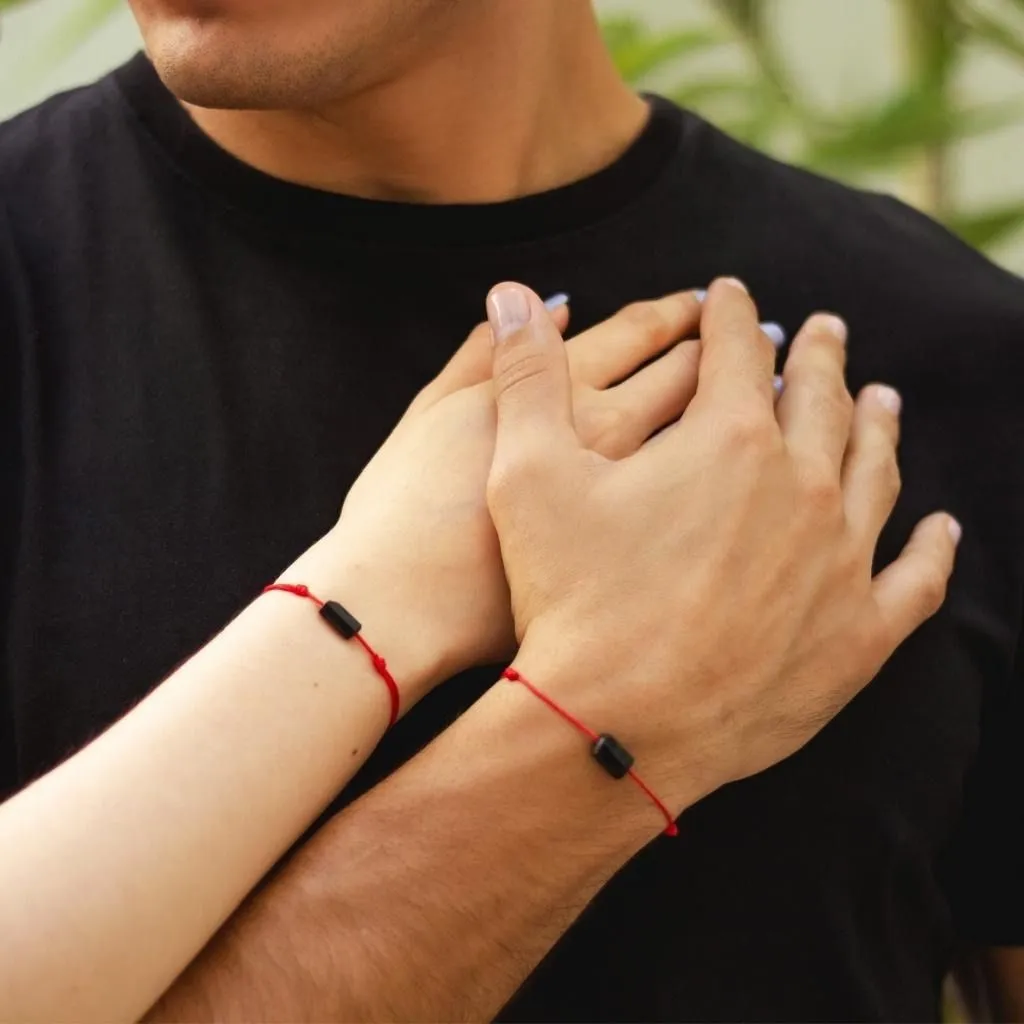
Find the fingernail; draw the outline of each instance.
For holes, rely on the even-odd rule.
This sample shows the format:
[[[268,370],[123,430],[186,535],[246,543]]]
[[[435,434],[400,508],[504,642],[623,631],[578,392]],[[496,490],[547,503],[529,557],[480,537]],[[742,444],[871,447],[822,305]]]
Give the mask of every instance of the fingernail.
[[[963,533],[963,529],[958,520],[950,516],[948,520],[947,527],[954,544],[957,545],[961,541]]]
[[[699,303],[703,304],[707,297],[708,293],[706,289],[696,289],[693,293],[696,299]]]
[[[902,405],[902,399],[899,393],[894,389],[885,385],[880,385],[875,390],[875,396],[878,402],[888,411],[894,415],[899,415]]]
[[[776,375],[773,380],[773,386],[776,397],[780,397],[784,389],[784,380],[782,376]]]
[[[557,293],[545,300],[544,305],[549,312],[554,312],[560,308],[568,305],[571,297],[565,293]]]
[[[493,290],[488,297],[487,302],[488,316],[492,330],[494,341],[500,343],[527,324],[531,318],[531,305],[529,296],[525,289],[516,285],[505,285]]]
[[[832,334],[841,342],[845,344],[847,340],[849,331],[846,323],[841,317],[831,314],[823,314],[817,318],[819,328]]]
[[[743,281],[734,277],[727,277],[722,279],[723,283],[727,284],[733,287],[737,288],[745,293],[749,294],[749,290]]]
[[[768,337],[776,348],[780,348],[785,345],[787,338],[787,334],[784,328],[780,324],[773,322],[766,322],[761,324],[761,329]]]

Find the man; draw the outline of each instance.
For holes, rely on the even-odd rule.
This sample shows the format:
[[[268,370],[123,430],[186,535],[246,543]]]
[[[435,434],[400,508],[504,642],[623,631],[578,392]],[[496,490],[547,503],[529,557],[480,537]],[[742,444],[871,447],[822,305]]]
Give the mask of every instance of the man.
[[[87,740],[217,629],[253,591],[329,525],[337,498],[475,319],[480,295],[497,279],[521,278],[542,293],[569,291],[577,330],[631,301],[736,274],[748,283],[766,315],[792,328],[817,307],[836,309],[850,322],[850,384],[881,378],[903,393],[905,491],[879,553],[887,563],[923,514],[947,506],[966,531],[947,610],[908,642],[875,684],[816,741],[778,768],[712,796],[682,817],[680,842],[652,844],[607,886],[505,1010],[507,1019],[924,1019],[937,1015],[941,978],[959,950],[991,947],[1005,1014],[1020,1012],[1023,893],[1018,868],[1021,685],[1015,672],[1024,572],[1024,413],[1014,389],[1023,369],[1024,288],[933,225],[890,200],[851,192],[758,157],[663,101],[641,102],[615,77],[586,0],[356,0],[252,5],[135,0],[152,65],[140,57],[98,85],[50,102],[0,130],[0,188],[5,208],[0,309],[9,348],[8,501],[5,788],[17,787]],[[295,913],[266,918],[292,951],[291,969],[271,968],[259,936],[242,956],[256,976],[276,979],[262,994],[268,1016],[298,1017],[324,979],[301,966],[329,938],[319,922]],[[347,799],[386,776],[469,705],[493,679],[492,671],[466,674],[436,691],[388,737]]]

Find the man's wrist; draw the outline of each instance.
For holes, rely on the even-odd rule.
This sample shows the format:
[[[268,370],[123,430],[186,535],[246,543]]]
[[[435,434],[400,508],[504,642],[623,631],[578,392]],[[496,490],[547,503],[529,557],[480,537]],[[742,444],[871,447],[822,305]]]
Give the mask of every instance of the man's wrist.
[[[341,603],[362,625],[361,634],[385,661],[399,688],[402,714],[453,671],[444,637],[430,620],[429,600],[418,594],[407,574],[394,573],[385,561],[370,561],[347,549],[342,539],[330,533],[304,552],[280,577],[280,582],[305,584],[318,599]]]
[[[513,664],[517,671],[595,733],[611,735],[633,755],[635,771],[676,817],[710,792],[706,780],[696,764],[688,771],[684,747],[691,741],[684,711],[673,697],[686,690],[681,679],[678,694],[656,693],[649,679],[632,678],[627,657],[621,665],[604,662],[597,666],[575,651],[571,636],[559,630],[557,636],[540,637],[535,633],[526,637]]]
[[[592,757],[588,739],[519,683],[503,680],[494,686],[464,718],[474,734],[473,742],[488,753],[494,764],[494,792],[507,793],[510,785],[504,774],[514,770],[531,795],[518,810],[503,807],[510,820],[505,826],[513,833],[518,826],[533,829],[556,825],[564,841],[585,844],[615,860],[615,869],[656,838],[666,826],[656,810],[628,779],[613,779]]]

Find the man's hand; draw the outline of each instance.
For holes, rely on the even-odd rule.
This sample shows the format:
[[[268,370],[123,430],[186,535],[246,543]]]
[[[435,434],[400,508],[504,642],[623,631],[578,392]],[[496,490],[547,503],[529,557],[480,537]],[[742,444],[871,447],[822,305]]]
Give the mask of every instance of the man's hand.
[[[844,384],[845,326],[833,316],[812,317],[793,344],[776,410],[773,391],[774,349],[759,328],[755,305],[739,282],[721,281],[712,288],[703,315],[699,388],[681,421],[616,462],[583,444],[574,421],[570,380],[561,341],[536,296],[517,285],[498,286],[489,297],[497,345],[494,366],[499,427],[488,493],[509,581],[521,650],[516,665],[588,721],[613,722],[617,735],[642,757],[643,771],[663,788],[677,811],[720,785],[766,768],[800,748],[871,680],[900,643],[941,605],[953,563],[959,526],[946,514],[923,520],[899,559],[872,580],[874,548],[900,490],[897,466],[898,398],[889,388],[869,386],[854,404]]]
[[[954,537],[948,517],[926,519],[899,560],[872,581],[871,553],[898,490],[894,458],[898,421],[886,392],[868,388],[854,408],[842,381],[843,349],[834,321],[812,319],[795,343],[778,412],[773,406],[773,353],[744,291],[719,282],[706,302],[697,395],[678,423],[645,440],[687,403],[692,376],[679,374],[679,394],[615,450],[602,454],[584,444],[566,347],[536,296],[517,286],[491,295],[498,426],[488,495],[511,587],[516,629],[524,641],[516,665],[591,725],[609,728],[638,755],[642,772],[677,811],[720,784],[780,760],[807,740],[870,678],[897,643],[938,606],[953,561]],[[492,1017],[608,879],[660,830],[661,820],[634,791],[599,771],[577,734],[523,687],[495,686],[418,756],[335,818],[239,913],[154,1010],[155,1019],[476,1020]],[[595,386],[613,382],[620,372],[608,361]],[[646,369],[623,387],[639,387]],[[624,366],[645,361],[635,351]]]
[[[472,334],[439,377],[425,389],[348,493],[338,526],[287,574],[288,579],[304,579],[325,592],[359,593],[359,613],[369,635],[386,637],[382,645],[393,652],[396,675],[406,688],[402,703],[405,710],[430,686],[476,663],[495,663],[513,656],[515,643],[506,581],[484,494],[495,437],[490,330],[485,323]],[[546,319],[552,338],[564,350],[572,383],[567,382],[580,442],[610,459],[634,452],[652,434],[679,417],[695,391],[699,343],[679,339],[696,336],[702,307],[693,292],[633,305],[598,326],[563,344],[558,321]],[[345,563],[345,577],[335,581],[329,567]],[[386,629],[400,626],[402,634],[389,644]]]

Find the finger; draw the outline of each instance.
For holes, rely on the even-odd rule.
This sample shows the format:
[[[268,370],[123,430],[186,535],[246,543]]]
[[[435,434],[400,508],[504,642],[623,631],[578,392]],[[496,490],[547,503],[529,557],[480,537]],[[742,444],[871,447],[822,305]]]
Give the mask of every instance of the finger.
[[[880,660],[886,660],[902,642],[942,606],[952,571],[961,531],[959,523],[946,513],[936,513],[920,522],[898,559],[877,576],[873,583],[873,595],[883,626],[883,647]]]
[[[563,335],[568,327],[570,318],[570,296],[565,293],[556,293],[544,301],[545,308],[549,313],[559,330]]]
[[[422,389],[411,404],[406,415],[428,408],[446,396],[463,389],[477,385],[490,379],[492,371],[492,338],[490,325],[486,321],[477,325],[438,375]],[[564,333],[568,326],[570,317],[567,294],[560,293],[545,301],[544,305],[560,333]]]
[[[702,402],[741,404],[748,407],[754,402],[762,411],[772,412],[774,398],[772,383],[776,354],[774,345],[759,325],[756,307],[745,286],[736,279],[727,278],[716,281],[711,287],[704,305],[701,323],[702,352],[697,397]]]
[[[839,473],[849,438],[853,404],[845,383],[846,340],[847,328],[840,318],[825,313],[810,317],[793,342],[783,374],[784,389],[777,405],[776,415],[785,440],[792,453],[817,463],[827,458],[830,468]]]
[[[616,387],[605,391],[591,392],[593,407],[588,415],[577,418],[580,439],[583,444],[609,458],[622,458],[636,451],[655,433],[681,416],[696,392],[700,354],[700,341],[693,340],[679,343],[658,359]]]
[[[633,303],[602,323],[570,340],[567,344],[573,381],[595,388],[606,388],[624,379],[687,335],[696,335],[701,319],[701,303],[695,292],[680,292],[656,300]]]
[[[851,435],[842,470],[843,499],[847,523],[860,544],[873,551],[883,528],[893,510],[900,491],[900,476],[897,458],[899,431],[900,396],[892,389],[883,385],[871,385],[860,392],[855,405]]]
[[[437,376],[418,393],[405,414],[405,418],[429,408],[445,397],[457,391],[486,381],[490,376],[492,368],[491,335],[489,324],[485,322],[477,325]]]
[[[489,322],[493,339],[492,354],[492,371],[498,422],[495,463],[536,455],[562,443],[577,444],[573,423],[572,390],[565,344],[549,313],[535,293],[520,284],[506,283],[492,289],[487,300]]]

